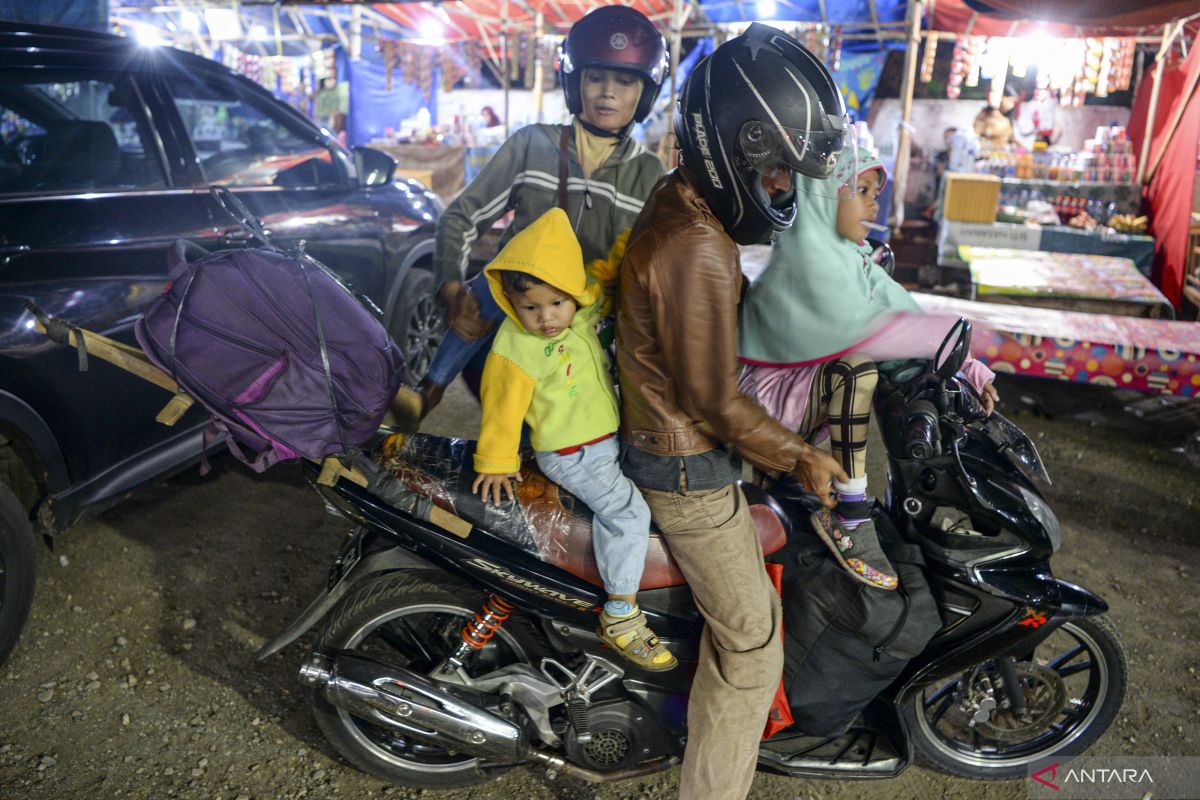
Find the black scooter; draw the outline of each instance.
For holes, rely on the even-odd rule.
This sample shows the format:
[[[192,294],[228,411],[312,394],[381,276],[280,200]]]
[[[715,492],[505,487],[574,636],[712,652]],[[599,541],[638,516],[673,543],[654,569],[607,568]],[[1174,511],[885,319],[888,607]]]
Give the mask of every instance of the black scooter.
[[[657,535],[652,535],[640,602],[656,632],[685,663],[669,673],[644,672],[614,656],[596,636],[596,613],[605,598],[591,553],[589,511],[535,473],[526,476],[518,503],[488,507],[470,493],[472,442],[417,435],[396,450],[397,436],[387,440],[377,461],[361,461],[356,482],[309,476],[330,509],[356,523],[331,570],[327,585],[291,625],[258,653],[266,659],[318,624],[321,631],[300,670],[321,729],[343,757],[370,774],[408,787],[451,788],[487,781],[506,768],[527,764],[590,781],[621,780],[670,767],[682,754],[690,671],[702,623],[685,582]],[[1108,728],[1121,706],[1126,687],[1126,661],[1121,641],[1099,596],[1053,577],[1048,561],[1061,543],[1059,524],[1036,485],[1049,479],[1030,438],[996,412],[986,419],[979,398],[956,375],[969,349],[970,325],[960,320],[933,361],[895,362],[882,367],[876,414],[889,454],[889,488],[883,511],[906,539],[920,547],[943,624],[922,653],[838,736],[815,736],[790,728],[761,743],[760,766],[790,775],[832,778],[888,778],[917,760],[949,773],[979,779],[1021,778],[1036,760],[1080,754]],[[805,534],[798,499],[745,485],[766,554]]]

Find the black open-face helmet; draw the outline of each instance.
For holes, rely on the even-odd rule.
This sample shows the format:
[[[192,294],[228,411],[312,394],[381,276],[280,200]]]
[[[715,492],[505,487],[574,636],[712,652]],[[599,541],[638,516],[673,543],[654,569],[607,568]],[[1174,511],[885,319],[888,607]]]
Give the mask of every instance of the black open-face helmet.
[[[573,25],[559,50],[562,82],[568,110],[573,116],[582,113],[581,75],[586,67],[617,69],[633,72],[643,79],[643,87],[634,116],[634,121],[643,122],[650,112],[662,84],[669,72],[669,61],[665,39],[644,15],[629,6],[602,6],[589,13]]]
[[[741,35],[726,42],[695,66],[680,94],[675,125],[682,158],[704,199],[731,237],[740,244],[763,244],[794,222],[796,181],[784,196],[770,197],[759,178],[783,167],[810,178],[829,181],[832,193],[844,182],[853,179],[853,129],[849,123],[842,97],[826,67],[794,38],[774,28],[756,22]]]

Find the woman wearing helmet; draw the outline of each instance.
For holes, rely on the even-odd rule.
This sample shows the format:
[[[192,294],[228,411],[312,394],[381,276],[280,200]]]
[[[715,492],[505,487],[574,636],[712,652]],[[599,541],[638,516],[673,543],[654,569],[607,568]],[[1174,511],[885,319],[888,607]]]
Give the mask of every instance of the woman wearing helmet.
[[[438,222],[433,270],[448,281],[464,275],[473,243],[494,221],[514,209],[514,220],[501,237],[500,246],[555,205],[565,209],[581,244],[585,261],[606,257],[621,232],[631,227],[650,191],[664,173],[658,158],[629,136],[634,123],[646,119],[668,72],[666,42],[646,17],[628,6],[605,6],[586,15],[572,27],[560,50],[562,86],[572,122],[567,126],[536,124],[518,130],[501,147],[470,185],[451,203]],[[412,404],[405,416],[421,418],[439,401],[443,390],[468,363],[486,354],[496,323],[505,317],[482,281],[473,281],[465,292],[452,282],[442,292],[452,298],[451,326]]]
[[[641,488],[652,515],[688,582],[706,623],[688,709],[688,736],[680,783],[680,798],[739,800],[748,794],[757,760],[757,747],[781,674],[780,602],[764,570],[758,534],[739,486],[741,457],[758,467],[788,473],[828,500],[832,478],[847,479],[837,462],[773,419],[761,405],[738,391],[737,320],[742,281],[737,244],[764,242],[795,219],[794,171],[822,179],[838,173],[846,126],[842,101],[827,70],[792,37],[757,23],[697,64],[682,90],[676,126],[683,164],[659,185],[633,232],[622,263],[617,324],[617,353],[622,405],[623,472]]]

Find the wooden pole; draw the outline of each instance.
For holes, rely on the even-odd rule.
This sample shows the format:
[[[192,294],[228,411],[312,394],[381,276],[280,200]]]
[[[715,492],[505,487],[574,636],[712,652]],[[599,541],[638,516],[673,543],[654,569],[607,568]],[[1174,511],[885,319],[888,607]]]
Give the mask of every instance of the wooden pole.
[[[1200,84],[1200,74],[1193,75],[1189,86],[1181,93],[1181,101],[1176,110],[1163,138],[1163,142],[1145,175],[1144,179],[1147,183],[1152,179],[1164,156],[1167,147],[1173,138],[1192,95],[1197,89],[1198,84]]]
[[[505,138],[507,139],[510,133],[510,38],[508,14],[508,2],[505,0],[502,9],[501,36],[501,56],[503,99],[504,113],[503,117]]]
[[[1151,158],[1150,150],[1152,143],[1155,121],[1160,94],[1166,58],[1169,53],[1176,29],[1175,23],[1164,25],[1161,45],[1157,55],[1154,76],[1154,82],[1149,103],[1145,130],[1142,147],[1138,161],[1137,184],[1143,184],[1148,180],[1147,171]]]
[[[670,89],[668,109],[668,114],[673,116],[677,92],[677,76],[681,51],[682,28],[684,21],[684,8],[689,0],[674,0],[673,4],[670,29]],[[673,128],[669,123],[668,132]]]
[[[544,72],[545,68],[543,54],[543,41],[545,34],[545,21],[543,11],[537,11],[535,18],[535,37],[533,45],[535,50],[534,63],[533,93],[534,97],[535,119],[537,123],[543,123],[543,114]]]
[[[910,0],[908,7],[908,34],[901,92],[902,104],[902,113],[898,136],[892,199],[892,203],[889,216],[889,223],[894,232],[898,232],[904,220],[904,205],[911,152],[911,131],[910,122],[916,79],[917,56],[920,42],[920,27],[924,0]]]
[[[348,55],[350,60],[356,62],[361,59],[362,43],[362,6],[358,5],[351,6],[351,16],[349,40],[350,48]]]

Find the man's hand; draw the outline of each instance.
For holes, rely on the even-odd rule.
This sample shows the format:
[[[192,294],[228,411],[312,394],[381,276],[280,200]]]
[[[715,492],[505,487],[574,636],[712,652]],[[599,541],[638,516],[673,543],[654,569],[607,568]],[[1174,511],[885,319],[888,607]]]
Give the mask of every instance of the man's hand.
[[[819,496],[826,507],[831,508],[837,505],[833,495],[832,481],[836,479],[842,482],[849,482],[850,478],[834,458],[824,451],[810,447],[801,459],[793,473],[793,477],[807,489]]]
[[[472,492],[477,493],[486,504],[489,500],[489,493],[492,497],[493,504],[499,506],[502,502],[502,489],[507,495],[509,501],[515,499],[515,493],[511,481],[516,479],[519,483],[522,479],[519,472],[505,474],[478,474],[472,485]]]
[[[450,328],[466,342],[473,342],[485,336],[493,330],[495,323],[484,319],[480,316],[479,302],[470,290],[460,281],[449,281],[440,288],[437,296],[447,307],[447,321]],[[481,276],[478,280],[486,280]]]
[[[988,383],[983,388],[980,394],[980,398],[983,404],[985,412],[985,416],[990,416],[994,410],[999,398],[998,392],[992,383]]]

